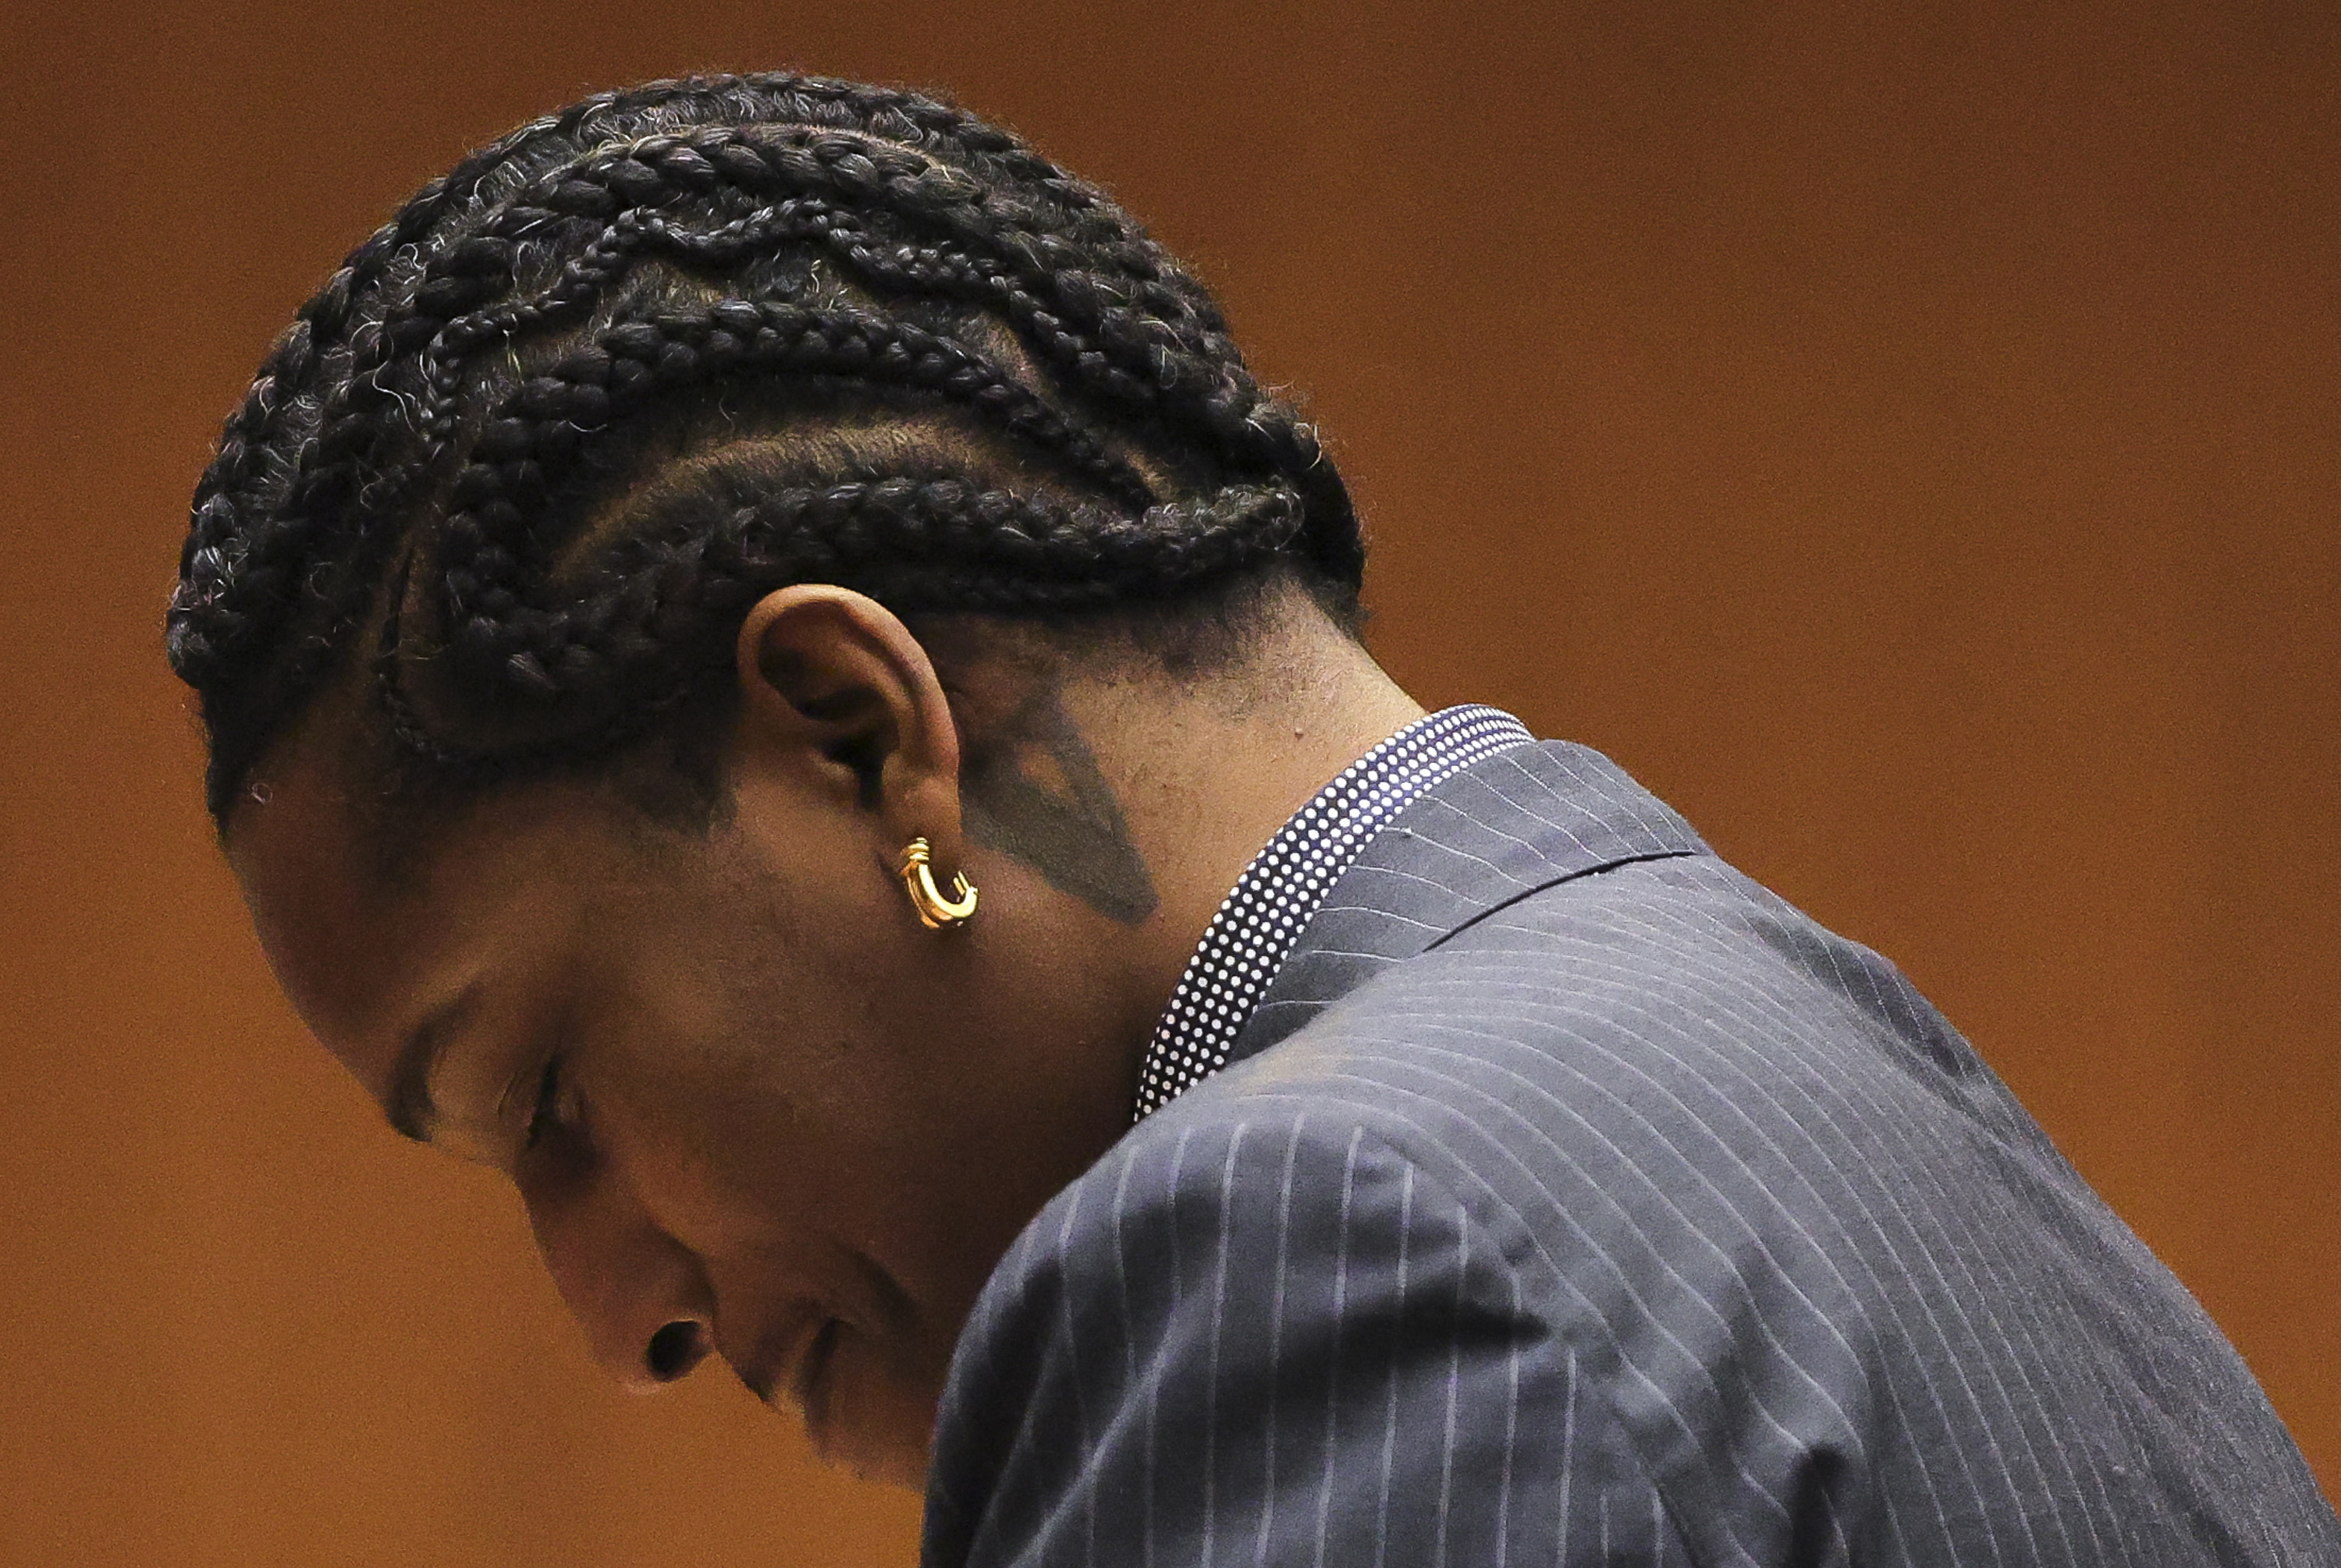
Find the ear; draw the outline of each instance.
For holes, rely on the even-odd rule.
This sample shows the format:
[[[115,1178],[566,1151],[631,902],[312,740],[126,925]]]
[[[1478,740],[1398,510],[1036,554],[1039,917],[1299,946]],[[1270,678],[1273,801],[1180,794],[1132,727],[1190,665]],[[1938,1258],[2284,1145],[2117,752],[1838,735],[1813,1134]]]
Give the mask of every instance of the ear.
[[[839,809],[870,814],[888,857],[914,836],[928,838],[941,866],[963,865],[959,780],[961,754],[959,731],[939,676],[925,649],[892,612],[863,594],[834,585],[800,584],[775,590],[752,606],[741,629],[735,652],[742,700],[734,738],[737,769],[779,769],[831,799]]]

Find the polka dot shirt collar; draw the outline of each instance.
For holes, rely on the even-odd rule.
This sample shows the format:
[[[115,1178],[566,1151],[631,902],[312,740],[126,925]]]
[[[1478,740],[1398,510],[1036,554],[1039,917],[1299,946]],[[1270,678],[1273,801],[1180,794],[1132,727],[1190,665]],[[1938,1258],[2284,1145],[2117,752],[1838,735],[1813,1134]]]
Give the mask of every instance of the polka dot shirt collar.
[[[1141,1120],[1225,1066],[1230,1047],[1327,894],[1381,828],[1414,799],[1456,772],[1490,755],[1534,741],[1519,719],[1490,707],[1469,705],[1451,708],[1413,722],[1350,766],[1289,820],[1248,867],[1208,927],[1156,1028],[1141,1069],[1133,1120]]]

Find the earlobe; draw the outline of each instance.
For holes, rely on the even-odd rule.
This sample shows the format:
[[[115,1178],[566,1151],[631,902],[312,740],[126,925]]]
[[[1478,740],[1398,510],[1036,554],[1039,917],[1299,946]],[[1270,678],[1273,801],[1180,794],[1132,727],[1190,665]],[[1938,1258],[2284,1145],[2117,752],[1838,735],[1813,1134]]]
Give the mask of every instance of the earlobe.
[[[753,605],[742,624],[735,654],[742,702],[735,741],[740,767],[775,766],[805,772],[881,820],[892,837],[891,854],[911,837],[925,836],[943,863],[957,865],[961,846],[958,729],[939,675],[924,647],[894,613],[861,592],[831,584],[799,584],[773,591]]]

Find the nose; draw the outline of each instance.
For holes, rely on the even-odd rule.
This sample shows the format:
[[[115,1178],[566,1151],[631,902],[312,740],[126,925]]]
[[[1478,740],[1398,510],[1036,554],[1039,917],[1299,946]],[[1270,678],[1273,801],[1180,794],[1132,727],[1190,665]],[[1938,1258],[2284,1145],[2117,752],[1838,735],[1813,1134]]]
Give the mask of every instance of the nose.
[[[696,1256],[656,1224],[622,1173],[605,1166],[588,1174],[575,1173],[557,1181],[523,1184],[523,1196],[540,1251],[567,1307],[583,1330],[597,1362],[622,1384],[639,1393],[654,1391],[688,1374],[712,1349],[712,1297]]]

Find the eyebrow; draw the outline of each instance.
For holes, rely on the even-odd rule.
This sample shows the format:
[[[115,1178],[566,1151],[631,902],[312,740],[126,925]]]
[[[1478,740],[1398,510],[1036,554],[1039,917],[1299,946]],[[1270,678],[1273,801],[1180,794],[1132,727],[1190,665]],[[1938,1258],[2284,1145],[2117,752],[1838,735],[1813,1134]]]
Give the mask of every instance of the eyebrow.
[[[432,1095],[431,1077],[457,1022],[472,999],[468,989],[432,1013],[414,1027],[402,1045],[393,1067],[387,1096],[387,1116],[390,1126],[402,1136],[417,1143],[430,1143],[438,1113]]]

